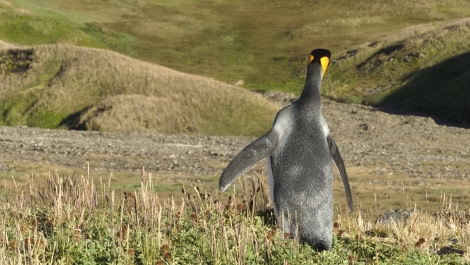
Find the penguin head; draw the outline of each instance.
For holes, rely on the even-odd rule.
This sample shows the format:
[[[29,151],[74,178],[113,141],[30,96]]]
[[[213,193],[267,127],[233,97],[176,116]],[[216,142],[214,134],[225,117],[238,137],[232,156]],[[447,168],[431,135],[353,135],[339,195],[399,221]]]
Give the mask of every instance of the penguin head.
[[[311,53],[308,60],[308,65],[312,64],[313,63],[317,63],[321,65],[322,69],[322,79],[329,65],[331,56],[331,52],[329,50],[323,49],[316,49],[311,52]]]

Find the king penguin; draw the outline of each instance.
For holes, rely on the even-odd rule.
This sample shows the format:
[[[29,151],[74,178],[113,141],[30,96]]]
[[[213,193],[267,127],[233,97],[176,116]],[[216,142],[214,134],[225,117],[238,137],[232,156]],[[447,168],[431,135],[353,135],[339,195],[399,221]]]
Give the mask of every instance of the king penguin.
[[[305,85],[300,97],[290,105],[280,110],[275,118],[273,126],[270,131],[244,148],[229,164],[222,173],[219,183],[220,190],[224,191],[243,173],[251,168],[258,162],[267,158],[268,170],[268,182],[277,222],[284,233],[307,243],[313,248],[319,251],[331,249],[333,228],[333,195],[332,191],[333,171],[333,160],[338,168],[345,191],[349,208],[353,211],[353,203],[348,178],[342,158],[322,113],[320,92],[322,79],[330,63],[331,53],[325,49],[314,49],[309,56]]]

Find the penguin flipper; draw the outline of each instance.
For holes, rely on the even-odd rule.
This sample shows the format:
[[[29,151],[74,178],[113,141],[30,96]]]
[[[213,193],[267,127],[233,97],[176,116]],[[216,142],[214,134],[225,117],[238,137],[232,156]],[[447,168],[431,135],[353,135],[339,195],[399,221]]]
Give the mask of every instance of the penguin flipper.
[[[348,178],[342,157],[341,156],[335,141],[334,140],[331,135],[328,135],[327,138],[328,145],[330,153],[330,155],[333,159],[337,167],[338,167],[345,191],[347,199],[348,205],[351,211],[353,211],[353,203],[352,196],[349,183]]]
[[[219,182],[219,188],[221,191],[225,191],[241,174],[250,169],[258,162],[266,158],[271,155],[277,146],[279,137],[275,131],[271,130],[266,134],[253,142],[244,148],[230,163],[225,169],[222,173]]]

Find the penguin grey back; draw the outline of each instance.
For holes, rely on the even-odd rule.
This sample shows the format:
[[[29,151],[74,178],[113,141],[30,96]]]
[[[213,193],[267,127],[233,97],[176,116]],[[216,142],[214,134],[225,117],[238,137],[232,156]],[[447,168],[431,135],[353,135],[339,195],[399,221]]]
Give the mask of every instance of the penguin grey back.
[[[328,66],[331,54],[328,50],[316,49],[310,55],[305,86],[299,99],[279,112],[270,131],[243,149],[231,162],[223,172],[219,184],[220,189],[224,190],[241,174],[259,161],[268,158],[268,180],[275,213],[277,221],[285,233],[306,242],[318,250],[327,250],[331,248],[332,239],[333,211],[332,177],[333,177],[332,160],[337,164],[345,189],[350,209],[352,210],[352,199],[347,176],[342,159],[335,143],[329,132],[328,126],[321,112],[321,100],[320,91],[322,78]]]

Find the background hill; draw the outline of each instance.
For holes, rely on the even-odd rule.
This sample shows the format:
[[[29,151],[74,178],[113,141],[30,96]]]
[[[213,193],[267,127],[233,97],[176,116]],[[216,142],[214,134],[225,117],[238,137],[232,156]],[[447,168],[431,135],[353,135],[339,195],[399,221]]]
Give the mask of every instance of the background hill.
[[[303,86],[305,71],[306,56],[315,47],[325,47],[332,50],[334,59],[325,80],[324,95],[337,101],[369,104],[408,111],[420,111],[426,115],[443,117],[448,121],[463,125],[468,121],[468,101],[466,97],[468,74],[460,70],[465,68],[465,55],[470,49],[469,24],[470,2],[461,0],[431,1],[377,1],[363,0],[352,3],[346,0],[330,1],[254,1],[160,1],[138,0],[112,1],[26,0],[0,0],[0,39],[16,44],[31,45],[57,43],[108,49],[139,59],[188,73],[206,76],[228,83],[234,83],[242,79],[245,88],[255,91],[279,90],[298,94]],[[457,63],[443,63],[446,59],[463,56]],[[443,73],[428,79],[427,69],[432,69],[433,73]],[[423,99],[423,93],[416,93],[426,84],[427,97]],[[446,99],[436,104],[436,95],[445,95]],[[123,100],[119,97],[122,102],[129,102],[136,99]],[[65,124],[71,124],[68,118]]]
[[[12,48],[0,51],[4,74],[0,74],[1,91],[0,106],[0,125],[26,125],[34,127],[79,129],[111,131],[151,131],[165,133],[198,133],[216,135],[232,134],[239,135],[261,134],[270,126],[277,110],[276,106],[253,92],[208,78],[178,72],[168,68],[136,60],[110,51],[65,45],[39,45],[41,46]]]
[[[382,107],[387,110],[398,111],[411,111],[435,117],[439,122],[449,122],[462,125],[468,125],[470,121],[469,111],[470,107],[470,62],[469,58],[470,44],[470,18],[445,22],[438,26],[432,23],[413,26],[403,29],[400,33],[383,38],[348,52],[339,58],[329,74],[331,82],[327,83],[324,94],[336,100],[349,102],[370,104]]]

